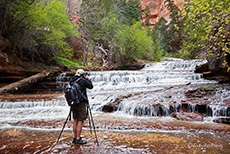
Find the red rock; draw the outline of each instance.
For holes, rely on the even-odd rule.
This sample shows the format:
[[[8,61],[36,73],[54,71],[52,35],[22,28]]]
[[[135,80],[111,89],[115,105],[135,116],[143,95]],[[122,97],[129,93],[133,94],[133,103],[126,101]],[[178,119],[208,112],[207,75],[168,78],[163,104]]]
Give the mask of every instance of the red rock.
[[[175,113],[175,111],[172,115],[173,118],[177,118],[178,120],[191,121],[203,121],[203,116],[200,114],[192,112],[191,113],[185,112]]]
[[[170,13],[170,12],[167,8],[165,4],[164,5],[165,0],[140,0],[142,7],[142,12],[144,12],[144,8],[145,10],[146,6],[148,6],[150,10],[150,18],[149,20],[150,26],[151,29],[157,21],[158,22],[161,17],[163,17],[168,21],[170,21],[169,17]],[[181,10],[182,10],[182,2],[178,0],[174,0],[175,5]],[[146,16],[143,16],[143,21],[145,21]]]

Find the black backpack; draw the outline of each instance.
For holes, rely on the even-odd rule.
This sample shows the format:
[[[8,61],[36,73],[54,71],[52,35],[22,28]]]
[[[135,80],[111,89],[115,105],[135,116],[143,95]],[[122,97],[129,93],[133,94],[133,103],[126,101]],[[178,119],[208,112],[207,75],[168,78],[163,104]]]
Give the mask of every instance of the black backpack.
[[[85,95],[81,92],[80,87],[77,83],[80,79],[80,77],[77,81],[67,84],[64,91],[65,93],[65,97],[68,104],[70,106],[74,104],[77,104],[83,101],[87,101],[87,99]]]

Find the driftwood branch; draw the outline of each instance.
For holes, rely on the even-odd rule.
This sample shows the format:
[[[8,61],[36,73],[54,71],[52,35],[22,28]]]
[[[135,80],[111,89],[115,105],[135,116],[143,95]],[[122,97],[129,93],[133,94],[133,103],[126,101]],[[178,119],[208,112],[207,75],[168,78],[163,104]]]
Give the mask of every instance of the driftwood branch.
[[[97,48],[103,53],[107,56],[107,54],[106,50],[101,47],[102,46],[98,46],[95,48]]]
[[[108,63],[107,61],[108,59],[109,54],[108,56],[109,50],[107,49],[105,49],[101,46],[95,46],[95,49],[99,51],[100,51],[101,55],[102,66],[106,66]]]
[[[20,88],[25,87],[31,84],[35,83],[40,80],[48,76],[49,74],[57,72],[61,70],[61,68],[54,68],[56,69],[47,70],[37,74],[21,80],[10,84],[5,86],[1,88],[0,89],[0,94],[7,93],[5,92],[10,92],[16,90],[18,90]]]

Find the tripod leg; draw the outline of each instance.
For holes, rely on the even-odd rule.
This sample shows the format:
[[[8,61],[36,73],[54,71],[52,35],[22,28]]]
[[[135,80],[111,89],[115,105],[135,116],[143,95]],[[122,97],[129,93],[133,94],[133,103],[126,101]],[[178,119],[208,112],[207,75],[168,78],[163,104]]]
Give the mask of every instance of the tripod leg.
[[[92,123],[94,130],[96,140],[98,147],[99,145],[99,144],[96,132],[94,123],[91,111],[89,104],[88,102],[89,109],[88,107],[89,111],[89,113],[91,117]]]
[[[88,118],[90,130],[91,135],[92,133],[91,121],[89,111],[89,109],[90,111],[89,106],[88,104],[87,106]]]
[[[69,118],[70,116],[71,118],[71,109],[67,117],[62,129],[60,133],[56,143],[58,143],[59,140],[61,136],[67,122]]]

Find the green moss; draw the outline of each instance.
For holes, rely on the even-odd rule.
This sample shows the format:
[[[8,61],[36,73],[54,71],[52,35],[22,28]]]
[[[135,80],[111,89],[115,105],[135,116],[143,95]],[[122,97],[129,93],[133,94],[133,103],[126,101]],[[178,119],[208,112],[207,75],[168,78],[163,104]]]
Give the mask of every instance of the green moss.
[[[138,95],[142,94],[140,93],[134,93],[135,96]]]
[[[91,63],[91,66],[96,66],[100,65],[101,62],[96,62],[98,63]]]
[[[76,63],[65,58],[59,57],[53,57],[54,60],[59,64],[67,66],[80,66],[76,64]]]
[[[38,72],[43,71],[37,68],[30,68],[31,71]]]
[[[132,94],[129,94],[125,97],[127,98],[132,96]]]
[[[199,92],[203,95],[208,94],[215,94],[216,92],[217,91],[213,88],[209,87],[201,87],[197,89],[199,91],[201,91]]]
[[[134,95],[130,94],[128,94],[124,96],[121,96],[122,100],[124,98],[128,98]]]
[[[158,104],[158,106],[160,109],[164,109],[164,106],[160,104]]]
[[[79,60],[74,60],[73,62],[77,63],[78,66],[83,66],[83,63]]]

